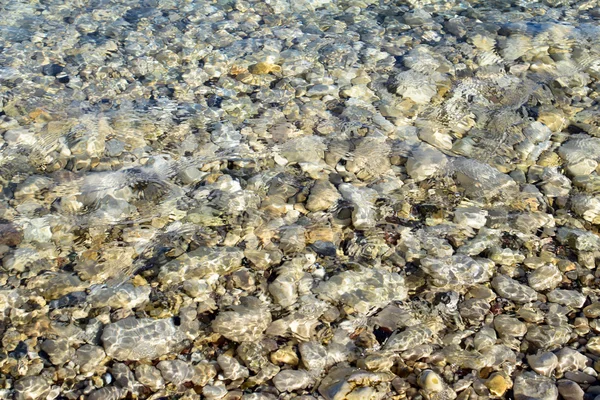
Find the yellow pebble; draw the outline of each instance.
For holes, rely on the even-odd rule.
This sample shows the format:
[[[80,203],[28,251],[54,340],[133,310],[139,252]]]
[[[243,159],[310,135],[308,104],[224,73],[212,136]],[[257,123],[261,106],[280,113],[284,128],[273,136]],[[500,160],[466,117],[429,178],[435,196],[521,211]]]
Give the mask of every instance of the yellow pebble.
[[[281,66],[278,65],[265,62],[260,62],[255,64],[254,64],[249,67],[249,72],[250,72],[255,75],[261,75],[268,74],[272,72],[281,72]]]
[[[497,373],[492,375],[485,383],[489,390],[492,395],[502,397],[509,387],[509,383],[503,375]]]

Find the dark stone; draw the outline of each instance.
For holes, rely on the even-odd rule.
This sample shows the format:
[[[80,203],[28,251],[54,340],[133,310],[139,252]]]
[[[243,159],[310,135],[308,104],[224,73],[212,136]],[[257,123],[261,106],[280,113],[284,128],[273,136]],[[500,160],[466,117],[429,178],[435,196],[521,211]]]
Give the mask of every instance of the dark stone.
[[[19,245],[23,238],[22,234],[13,224],[9,223],[0,223],[0,245],[5,245],[10,247]]]
[[[141,7],[139,8],[134,8],[127,11],[123,17],[123,19],[129,23],[135,24],[139,22],[139,20],[144,19],[148,19],[156,17],[161,15],[160,11],[152,7]]]
[[[26,343],[24,341],[20,341],[12,352],[9,353],[9,356],[12,358],[18,359],[23,357],[27,355],[28,351],[28,347]]]
[[[77,291],[68,294],[56,300],[51,301],[49,304],[49,309],[58,309],[66,307],[71,307],[76,306],[80,304],[86,300],[87,296],[85,292],[81,291]]]
[[[329,176],[329,182],[336,186],[342,183],[343,183],[343,179],[341,175],[337,173],[330,173]]]
[[[504,224],[508,222],[508,215],[507,211],[503,210],[490,210],[487,217],[486,226],[490,228],[498,228]]]
[[[207,99],[207,105],[210,107],[220,108],[223,100],[223,98],[217,95],[210,95]]]
[[[336,247],[333,242],[317,241],[310,245],[310,246],[319,256],[324,257],[335,257],[336,255]]]
[[[64,70],[64,67],[61,66],[57,64],[47,64],[42,67],[42,73],[47,76],[56,76]]]
[[[59,82],[64,84],[69,83],[70,79],[68,75],[66,73],[62,72],[60,74],[56,76],[58,81]]]

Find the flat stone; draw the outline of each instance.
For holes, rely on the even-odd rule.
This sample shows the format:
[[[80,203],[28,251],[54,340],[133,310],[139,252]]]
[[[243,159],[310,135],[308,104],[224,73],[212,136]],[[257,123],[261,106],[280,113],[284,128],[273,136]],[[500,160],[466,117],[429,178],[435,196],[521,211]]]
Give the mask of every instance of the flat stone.
[[[558,391],[564,400],[584,400],[585,393],[581,387],[577,383],[570,380],[559,380],[557,383]]]
[[[40,376],[28,376],[19,379],[14,385],[15,393],[15,400],[37,400],[42,398],[47,395],[50,390],[50,385],[44,377]]]
[[[519,303],[525,303],[537,300],[537,294],[535,290],[505,275],[497,275],[492,281],[492,285],[494,289],[500,296]]]
[[[526,372],[521,373],[515,378],[513,392],[514,392],[515,400],[529,400],[533,399],[544,400],[556,400],[558,397],[558,389],[552,380],[546,377],[537,374],[533,372]]]
[[[156,320],[144,318],[145,319],[137,319],[133,317],[129,317],[108,325],[104,329],[101,339],[107,355],[117,360],[124,361],[131,360],[154,359],[168,353],[179,343],[186,338],[178,329],[175,325],[172,319],[162,319]]]
[[[281,392],[291,392],[297,390],[304,389],[310,386],[313,381],[309,374],[303,370],[283,370],[278,373],[273,379],[273,383],[277,389]]]

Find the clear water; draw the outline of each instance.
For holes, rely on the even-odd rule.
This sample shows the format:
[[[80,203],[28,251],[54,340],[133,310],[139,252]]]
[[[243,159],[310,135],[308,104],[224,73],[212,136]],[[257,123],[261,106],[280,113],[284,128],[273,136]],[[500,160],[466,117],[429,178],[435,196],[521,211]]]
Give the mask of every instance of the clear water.
[[[532,323],[518,311],[530,306],[565,325],[584,306],[576,300],[547,300],[554,287],[586,295],[586,305],[597,301],[595,269],[599,246],[600,194],[600,5],[597,0],[497,1],[287,1],[98,1],[0,1],[0,46],[0,332],[4,335],[0,365],[0,398],[30,392],[30,398],[125,395],[128,390],[143,398],[162,390],[166,394],[201,393],[205,384],[219,381],[172,383],[165,390],[143,384],[127,389],[105,380],[102,367],[87,375],[68,360],[83,343],[110,349],[100,338],[103,327],[126,317],[185,320],[181,310],[193,310],[196,328],[186,326],[187,342],[168,351],[193,367],[201,358],[213,362],[217,356],[198,343],[214,329],[224,336],[222,348],[237,346],[235,327],[253,323],[227,313],[228,308],[255,296],[274,325],[265,324],[254,338],[275,337],[328,344],[347,336],[352,344],[335,356],[353,366],[362,355],[380,350],[382,318],[372,317],[387,307],[409,309],[440,338],[466,328],[477,331],[507,303],[507,313]],[[486,319],[463,318],[458,311],[480,286],[493,287],[492,277],[506,274],[526,286],[539,263],[560,265],[559,282],[539,286],[537,300],[491,299]],[[275,392],[271,375],[263,382],[229,386],[235,393]],[[46,340],[65,340],[70,357],[60,360],[39,347]],[[541,347],[533,332],[527,345],[510,348],[527,353],[566,346],[569,338]],[[310,392],[326,370],[311,371],[316,379],[292,390],[329,396],[326,387]],[[487,365],[518,380],[520,367],[508,358],[506,367]],[[361,325],[374,339],[348,335],[339,332]],[[457,379],[473,369],[450,359]],[[362,268],[376,270],[362,281],[354,273]],[[388,384],[375,390],[401,393],[402,388]],[[433,352],[449,354],[438,341]],[[457,302],[439,302],[444,292]],[[308,321],[306,330],[292,321]]]

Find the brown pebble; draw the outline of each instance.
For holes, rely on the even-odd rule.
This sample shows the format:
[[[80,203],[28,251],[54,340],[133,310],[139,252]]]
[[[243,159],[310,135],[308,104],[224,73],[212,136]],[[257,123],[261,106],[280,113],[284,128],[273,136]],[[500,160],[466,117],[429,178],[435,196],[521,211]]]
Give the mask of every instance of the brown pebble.
[[[20,244],[23,238],[23,235],[21,231],[16,228],[13,224],[9,223],[0,223],[0,245],[4,245],[12,247]]]

